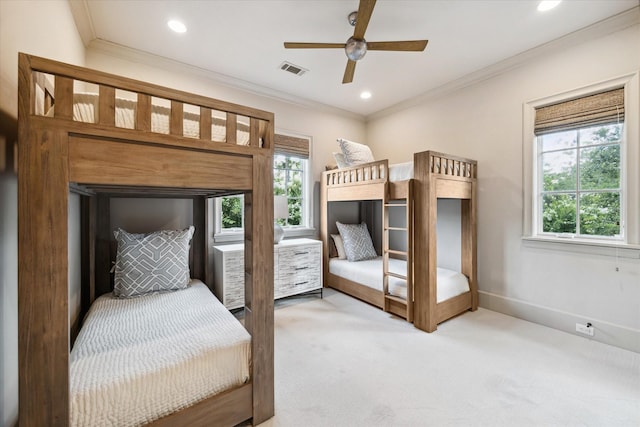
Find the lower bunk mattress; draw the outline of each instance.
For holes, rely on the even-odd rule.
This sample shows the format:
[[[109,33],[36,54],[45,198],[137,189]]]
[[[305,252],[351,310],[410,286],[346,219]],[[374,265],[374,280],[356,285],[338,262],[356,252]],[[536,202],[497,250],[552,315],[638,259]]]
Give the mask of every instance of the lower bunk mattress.
[[[335,258],[330,259],[329,266],[330,273],[377,290],[383,291],[383,260],[381,256],[371,260],[352,262]],[[464,293],[470,290],[468,280],[462,273],[439,267],[437,267],[437,302],[439,303]],[[389,276],[388,289],[390,294],[406,300],[407,290],[405,280]],[[389,272],[401,275],[406,275],[407,267],[406,261],[392,258],[389,261]]]
[[[173,292],[155,294],[129,299],[118,299],[108,295],[101,296],[92,304],[70,355],[70,378],[71,426],[135,426],[147,423],[189,406],[228,389],[250,381],[251,337],[242,325],[213,295],[204,283],[193,279],[186,289]]]

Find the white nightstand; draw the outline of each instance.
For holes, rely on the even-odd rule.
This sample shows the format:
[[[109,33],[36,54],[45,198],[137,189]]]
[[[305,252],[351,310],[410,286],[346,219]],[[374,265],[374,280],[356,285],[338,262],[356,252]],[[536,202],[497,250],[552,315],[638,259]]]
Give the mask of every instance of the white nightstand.
[[[274,246],[274,299],[280,298],[322,289],[322,241],[303,238],[284,240]],[[239,244],[214,246],[214,255],[215,293],[228,309],[244,307],[244,244]]]

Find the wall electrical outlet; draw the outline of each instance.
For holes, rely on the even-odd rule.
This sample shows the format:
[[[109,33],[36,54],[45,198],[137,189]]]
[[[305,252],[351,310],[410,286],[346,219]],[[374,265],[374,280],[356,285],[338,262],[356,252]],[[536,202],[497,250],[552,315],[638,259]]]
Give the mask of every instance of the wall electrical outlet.
[[[585,324],[577,323],[576,324],[576,332],[586,335],[590,336],[594,336],[594,328],[592,324],[590,323]]]

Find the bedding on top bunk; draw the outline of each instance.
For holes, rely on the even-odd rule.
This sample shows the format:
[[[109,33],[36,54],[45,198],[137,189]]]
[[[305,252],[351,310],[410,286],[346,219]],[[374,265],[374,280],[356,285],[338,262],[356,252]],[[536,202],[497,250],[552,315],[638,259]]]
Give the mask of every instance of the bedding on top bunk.
[[[144,424],[194,404],[204,399],[249,381],[250,351],[251,336],[238,321],[213,295],[204,283],[193,279],[186,289],[165,293],[156,293],[136,298],[124,299],[114,298],[111,294],[98,297],[91,307],[70,355],[71,426],[131,426]]]
[[[331,257],[329,264],[329,271],[333,274],[374,289],[382,291],[383,285],[383,260],[381,256],[374,259],[354,262]],[[437,267],[437,302],[439,303],[464,293],[470,290],[467,277],[457,271]],[[388,280],[388,290],[390,294],[406,300],[407,293],[405,280],[390,276]],[[396,274],[405,275],[407,270],[406,261],[398,259],[389,258],[389,271]]]
[[[338,168],[345,168],[373,162],[376,161],[369,147],[363,144],[341,138],[338,138],[337,140],[341,151],[333,153]],[[389,175],[388,179],[392,182],[397,182],[412,179],[414,175],[413,170],[413,161],[389,165],[388,171]]]
[[[82,122],[96,123],[99,106],[99,95],[95,93],[88,93],[82,92],[73,94],[73,120]],[[116,127],[131,129],[135,129],[135,122],[137,101],[118,97],[115,106],[115,121]],[[151,108],[151,132],[170,134],[170,120],[171,108],[153,104]],[[212,141],[221,142],[226,142],[226,113],[213,111],[216,116],[212,117],[211,135]],[[199,114],[183,111],[183,133],[184,137],[198,138],[200,133]],[[249,132],[240,129],[243,125],[248,127],[248,123],[239,123],[237,134],[237,145],[249,145]],[[45,115],[53,118],[55,105]],[[36,110],[43,110],[43,106]]]

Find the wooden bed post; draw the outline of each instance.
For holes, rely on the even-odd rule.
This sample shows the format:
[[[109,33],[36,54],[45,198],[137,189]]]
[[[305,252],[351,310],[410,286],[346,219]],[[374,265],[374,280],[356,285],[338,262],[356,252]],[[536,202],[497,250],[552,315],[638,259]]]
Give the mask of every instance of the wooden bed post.
[[[437,327],[436,297],[437,263],[436,255],[437,245],[436,227],[437,221],[437,189],[431,179],[429,152],[414,153],[414,194],[415,198],[414,207],[415,216],[414,221],[414,285],[414,324],[417,328],[429,332],[435,331]]]
[[[253,385],[253,424],[257,425],[274,416],[274,307],[273,208],[273,179],[266,178],[273,175],[273,157],[270,151],[269,155],[253,155],[253,176],[261,178],[253,180],[254,186],[252,192],[245,195],[245,326],[252,337],[251,345],[252,357],[251,374]]]
[[[207,202],[205,196],[197,196],[193,198],[192,208],[193,224],[195,227],[195,232],[192,241],[193,259],[192,273],[192,277],[200,280],[212,288],[213,283],[208,283],[206,274],[208,257],[207,242]]]
[[[477,259],[477,217],[476,219],[477,205],[476,201],[477,193],[477,185],[475,180],[471,185],[471,198],[461,200],[461,267],[462,273],[468,277],[471,294],[471,310],[476,311],[478,307]]]
[[[323,249],[323,273],[322,275],[323,287],[327,287],[329,260],[329,244],[328,223],[327,225],[328,217],[327,186],[327,181],[328,176],[322,172],[321,176],[320,195],[320,237],[322,241]]]
[[[19,137],[18,200],[18,254],[19,370],[19,421],[21,426],[67,425],[69,421],[69,325],[68,302],[68,225],[67,220],[68,198],[68,155],[67,132],[59,130],[42,130],[32,128],[30,116],[32,101],[31,97],[33,81],[28,57],[20,53],[19,60]]]
[[[84,195],[81,198],[81,281],[83,284],[81,287],[81,306],[80,319],[84,318],[90,306],[96,298],[96,280],[95,271],[96,237],[97,197]]]
[[[110,209],[110,197],[106,194],[98,194],[96,197],[96,207],[97,211],[96,224],[95,272],[95,297],[111,292],[111,276],[110,272],[111,266],[111,240]]]

